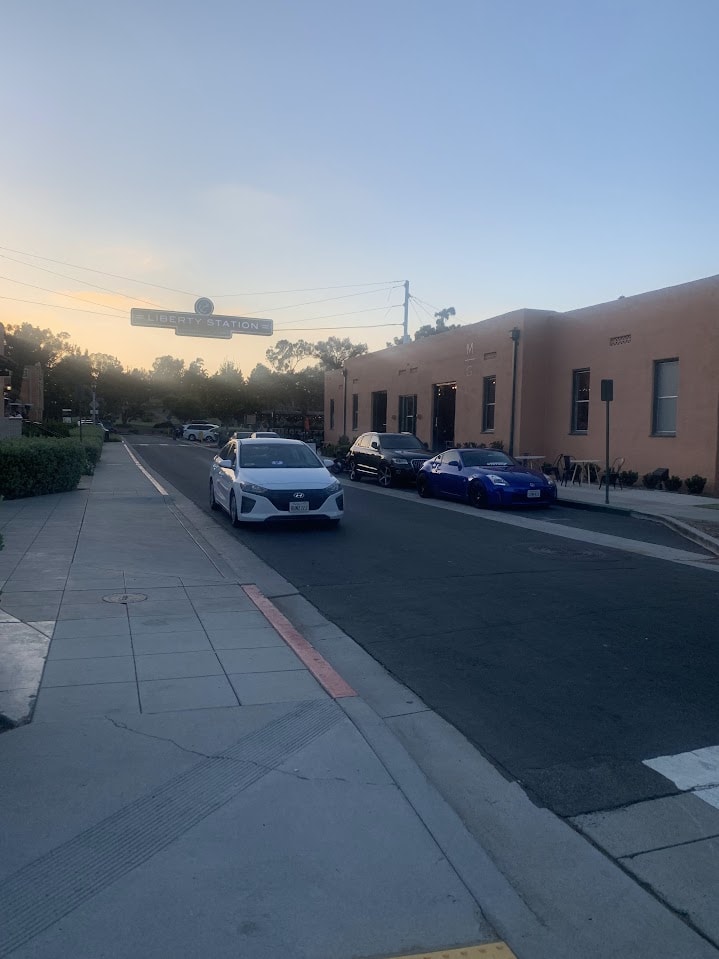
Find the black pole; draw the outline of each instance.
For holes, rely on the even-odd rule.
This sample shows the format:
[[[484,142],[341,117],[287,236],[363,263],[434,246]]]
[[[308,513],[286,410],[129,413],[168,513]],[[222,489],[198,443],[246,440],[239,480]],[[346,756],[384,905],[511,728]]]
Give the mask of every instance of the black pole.
[[[520,336],[520,330],[517,328],[513,328],[510,333],[513,343],[513,360],[512,383],[511,406],[510,432],[509,441],[509,455],[513,457],[514,451],[515,416],[516,412],[516,387],[517,365],[517,347]]]
[[[610,456],[610,402],[608,398],[605,403],[606,407],[606,433],[605,456],[605,504],[609,505],[609,492],[610,464],[609,460]]]
[[[342,369],[344,385],[343,396],[343,436],[347,436],[347,429],[346,425],[347,419],[347,369],[345,368]]]

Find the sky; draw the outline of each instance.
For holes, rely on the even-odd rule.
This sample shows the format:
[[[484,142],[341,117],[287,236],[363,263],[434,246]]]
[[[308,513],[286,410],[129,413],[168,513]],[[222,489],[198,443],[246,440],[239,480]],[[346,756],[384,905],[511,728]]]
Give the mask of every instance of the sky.
[[[0,320],[66,332],[81,349],[114,355],[127,367],[150,368],[155,356],[202,357],[210,373],[230,359],[248,373],[277,339],[348,337],[375,350],[402,333],[403,280],[410,282],[409,334],[449,305],[464,324],[523,307],[566,310],[717,274],[719,210],[717,102],[719,5],[715,0],[499,0],[163,0],[3,0],[0,72]],[[191,311],[198,296],[211,297],[217,313],[274,319],[275,337],[236,336],[230,341],[177,337],[170,331],[130,327],[131,306]]]

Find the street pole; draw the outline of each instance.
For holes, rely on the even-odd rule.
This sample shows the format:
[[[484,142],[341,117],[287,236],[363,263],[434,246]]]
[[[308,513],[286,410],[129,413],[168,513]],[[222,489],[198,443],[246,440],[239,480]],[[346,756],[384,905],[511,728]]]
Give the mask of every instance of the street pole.
[[[346,425],[347,421],[347,370],[344,366],[342,371],[343,375],[344,386],[343,395],[343,436],[347,436],[347,429]]]
[[[604,476],[605,484],[605,505],[609,504],[610,459],[610,404],[613,399],[613,380],[609,379],[602,379],[600,385],[601,394],[600,392],[601,399],[606,405],[606,423],[605,446],[605,472]]]
[[[513,328],[510,333],[511,338],[513,342],[513,361],[512,380],[511,411],[509,445],[508,452],[510,456],[514,456],[514,442],[515,426],[516,402],[517,355],[518,343],[520,336],[520,330],[517,328]]]
[[[409,281],[404,281],[404,288],[405,292],[404,305],[403,334],[403,343],[407,343],[410,342],[408,331],[408,318],[409,300],[410,296],[409,291]]]

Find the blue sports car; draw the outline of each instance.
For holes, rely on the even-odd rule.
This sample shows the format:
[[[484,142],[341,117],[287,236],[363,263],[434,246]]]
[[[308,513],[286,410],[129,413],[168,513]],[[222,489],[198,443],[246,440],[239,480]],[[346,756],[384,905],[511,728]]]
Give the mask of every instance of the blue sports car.
[[[451,449],[426,461],[419,470],[417,478],[417,489],[421,497],[444,496],[465,501],[479,508],[497,506],[528,505],[548,505],[556,501],[557,491],[554,481],[549,477],[537,471],[524,467],[507,454],[490,449],[470,448],[466,449]]]

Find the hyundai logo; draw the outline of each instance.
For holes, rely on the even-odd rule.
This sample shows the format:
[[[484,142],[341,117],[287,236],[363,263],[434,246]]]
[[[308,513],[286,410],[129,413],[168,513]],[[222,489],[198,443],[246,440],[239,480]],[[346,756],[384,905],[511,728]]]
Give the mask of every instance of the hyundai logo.
[[[296,492],[292,495],[294,499],[300,500],[305,498],[305,496],[304,492]]]

